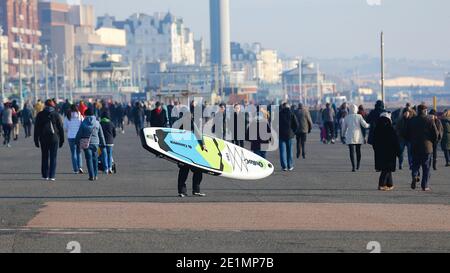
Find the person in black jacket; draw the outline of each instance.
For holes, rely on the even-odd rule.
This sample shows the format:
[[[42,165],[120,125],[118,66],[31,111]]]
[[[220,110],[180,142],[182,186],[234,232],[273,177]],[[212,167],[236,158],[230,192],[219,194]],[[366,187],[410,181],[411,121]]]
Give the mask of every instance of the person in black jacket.
[[[297,132],[299,125],[295,114],[291,111],[290,107],[287,103],[283,103],[279,116],[279,142],[280,156],[281,166],[284,171],[294,171],[293,152],[293,140],[296,136],[295,132]]]
[[[135,105],[135,106],[132,111],[132,115],[133,121],[135,125],[137,135],[139,136],[140,132],[144,127],[144,121],[145,113],[143,107],[140,102],[136,102]]]
[[[102,149],[102,154],[101,159],[104,173],[109,174],[113,174],[113,155],[114,139],[116,136],[116,129],[114,125],[111,121],[109,116],[107,112],[103,112],[100,123],[102,128],[105,140],[105,145]]]
[[[42,160],[41,171],[43,179],[48,180],[55,181],[56,177],[57,155],[58,147],[62,149],[64,142],[64,134],[63,123],[60,115],[56,111],[54,102],[51,100],[47,100],[45,104],[45,109],[37,115],[35,124],[34,137],[35,147],[41,148],[42,156]]]
[[[374,141],[374,134],[379,117],[380,119],[381,114],[386,112],[384,102],[382,101],[377,101],[375,107],[375,109],[371,111],[367,118],[367,123],[369,123],[370,127],[369,131],[368,144],[372,145],[373,147]]]
[[[160,102],[156,102],[155,106],[156,108],[155,109],[151,111],[150,117],[150,121],[151,127],[154,127],[163,128],[167,127],[168,121],[166,112],[162,107],[161,103]]]
[[[373,133],[373,146],[375,153],[375,168],[377,172],[381,172],[379,183],[379,191],[390,191],[394,189],[392,173],[396,171],[396,160],[400,153],[400,145],[398,137],[392,123],[391,115],[386,112],[381,114],[377,121],[376,128]]]

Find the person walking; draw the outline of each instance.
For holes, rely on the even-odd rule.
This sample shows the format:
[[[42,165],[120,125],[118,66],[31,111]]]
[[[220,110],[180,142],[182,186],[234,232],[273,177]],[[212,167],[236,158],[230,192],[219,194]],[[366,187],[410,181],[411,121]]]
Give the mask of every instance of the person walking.
[[[335,138],[335,131],[334,133],[335,125],[335,119],[336,115],[330,103],[326,103],[326,107],[322,112],[322,119],[324,127],[326,131],[326,140],[325,144],[335,143],[334,136]]]
[[[45,104],[45,109],[37,115],[34,130],[34,140],[36,148],[41,148],[42,157],[41,170],[42,178],[46,180],[55,181],[56,179],[57,155],[58,148],[62,148],[64,144],[64,131],[62,119],[60,115],[55,109],[55,103],[51,100],[47,100]]]
[[[437,114],[436,109],[435,111],[434,109],[430,111],[430,115],[433,120],[438,131],[438,137],[437,141],[433,143],[433,163],[432,161],[433,170],[437,171],[437,164],[438,150],[438,146],[439,142],[441,142],[443,134],[443,127],[442,123],[438,117]]]
[[[418,115],[410,120],[407,125],[405,138],[411,142],[412,148],[413,163],[412,172],[412,179],[411,188],[416,190],[417,183],[420,183],[420,168],[422,168],[422,181],[421,186],[423,191],[430,191],[429,182],[431,174],[432,157],[433,151],[433,144],[437,142],[439,133],[436,127],[435,123],[431,117],[427,115],[427,106],[423,104],[418,106]]]
[[[19,124],[21,112],[20,108],[16,100],[13,100],[11,106],[13,110],[13,114],[12,118],[13,122],[13,140],[16,141],[18,140],[19,136],[20,128],[20,124]]]
[[[443,115],[442,121],[443,131],[441,143],[441,147],[444,153],[445,158],[446,162],[446,167],[450,167],[450,111],[446,110]]]
[[[396,132],[399,138],[400,145],[399,164],[399,169],[402,170],[403,168],[404,156],[404,152],[406,148],[407,152],[409,166],[409,169],[412,170],[413,161],[412,158],[412,150],[411,143],[404,137],[406,129],[406,127],[408,123],[412,118],[416,116],[416,115],[415,111],[410,108],[404,108],[395,126]]]
[[[363,120],[367,120],[367,116],[368,116],[366,111],[363,105],[360,105],[358,109],[358,114],[362,116],[365,119]],[[364,144],[367,144],[367,129],[365,128],[361,128],[362,130],[364,140]]]
[[[102,162],[104,173],[109,174],[113,174],[113,155],[114,139],[116,136],[116,129],[109,116],[107,112],[103,112],[100,123],[101,125],[105,140],[105,144],[102,148]]]
[[[166,112],[166,110],[164,110],[160,102],[156,102],[155,107],[156,108],[152,110],[150,114],[150,127],[166,128],[168,124],[168,120]]]
[[[295,137],[295,133],[298,129],[299,125],[296,117],[294,113],[292,112],[288,103],[284,103],[280,112],[279,117],[279,140],[280,158],[281,166],[284,171],[294,171],[294,166],[292,144]]]
[[[21,112],[21,113],[20,117],[21,121],[23,128],[24,126],[25,138],[27,138],[31,137],[31,130],[33,122],[33,115],[32,111],[29,106],[27,102],[24,106],[24,108]]]
[[[376,127],[373,131],[373,146],[375,153],[375,168],[377,172],[381,172],[379,180],[379,185],[378,189],[381,191],[390,191],[394,189],[393,177],[392,175],[396,170],[396,160],[400,151],[400,146],[397,135],[393,126],[390,113],[384,112],[380,115],[377,121]]]
[[[4,140],[3,145],[8,147],[9,148],[11,147],[10,143],[12,128],[13,130],[13,118],[12,120],[13,114],[13,110],[10,103],[6,103],[5,102],[3,111],[1,113],[1,117],[2,125]]]
[[[94,181],[98,180],[98,148],[105,145],[105,141],[101,125],[97,120],[92,109],[87,109],[85,112],[85,118],[81,124],[80,128],[76,136],[76,142],[84,152],[89,175],[89,180]]]
[[[83,174],[84,172],[82,168],[82,159],[81,150],[79,146],[76,142],[76,136],[83,120],[83,116],[82,115],[75,104],[72,104],[69,109],[69,110],[66,114],[64,121],[64,128],[66,131],[71,154],[71,158],[73,170],[74,174]]]
[[[367,122],[370,126],[368,141],[369,145],[373,145],[374,141],[373,139],[374,135],[374,131],[375,131],[378,120],[380,118],[381,114],[387,112],[385,109],[385,105],[383,101],[379,100],[380,101],[377,101],[375,105],[375,109],[371,111],[367,118]]]
[[[311,116],[309,110],[301,104],[299,104],[297,110],[294,111],[296,117],[299,125],[298,129],[296,132],[296,136],[297,144],[296,142],[297,152],[297,160],[301,155],[303,159],[306,159],[306,151],[305,147],[307,139],[307,135],[311,133],[313,126],[313,124]]]
[[[240,109],[242,109],[240,104],[235,104],[234,107],[234,112],[233,117],[234,121],[233,126],[234,124],[233,133],[233,138],[232,143],[243,148],[244,148],[244,141],[246,133],[247,122],[245,113]],[[244,123],[245,124],[240,124],[240,123]]]
[[[360,169],[361,157],[361,147],[364,143],[364,138],[363,129],[368,129],[370,126],[358,112],[358,107],[355,105],[351,105],[349,110],[350,114],[345,117],[343,124],[343,133],[345,136],[347,146],[348,144],[350,154],[350,158],[352,166],[352,172],[355,172]],[[356,165],[355,162],[355,152],[356,154]]]
[[[261,108],[259,113],[258,113],[257,117],[250,122],[248,126],[248,134],[251,145],[251,151],[265,159],[266,159],[267,152],[262,145],[269,144],[271,140],[270,137],[263,137],[268,135],[271,136],[271,128],[269,123],[270,117],[269,112]],[[265,130],[263,129],[266,128],[265,133],[260,130]],[[256,132],[252,132],[252,130],[256,130]]]
[[[145,113],[143,108],[140,102],[136,102],[135,105],[135,106],[132,111],[132,118],[135,125],[136,132],[139,137],[140,132],[144,127],[144,123]]]

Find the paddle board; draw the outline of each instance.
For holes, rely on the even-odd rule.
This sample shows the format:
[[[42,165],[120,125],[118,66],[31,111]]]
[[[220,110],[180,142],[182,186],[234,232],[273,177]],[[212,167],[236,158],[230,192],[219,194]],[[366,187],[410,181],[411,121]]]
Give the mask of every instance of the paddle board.
[[[221,139],[204,135],[203,138],[207,151],[203,150],[199,142],[191,131],[166,128],[144,128],[141,132],[141,138],[142,144],[145,149],[159,157],[166,159],[175,163],[185,165],[202,170],[206,173],[212,175],[231,179],[244,180],[256,180],[263,179],[271,175],[274,171],[274,166],[270,162],[248,150]]]

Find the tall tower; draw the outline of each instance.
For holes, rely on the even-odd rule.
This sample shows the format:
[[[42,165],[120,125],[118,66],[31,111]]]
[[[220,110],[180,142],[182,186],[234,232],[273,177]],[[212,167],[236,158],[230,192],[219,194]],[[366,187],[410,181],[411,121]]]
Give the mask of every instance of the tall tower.
[[[230,23],[230,5],[229,0],[210,0],[210,22],[211,44],[211,66],[219,73],[213,73],[219,76],[218,80],[216,75],[214,78],[215,83],[220,82],[221,88],[225,86],[231,70],[231,56]]]

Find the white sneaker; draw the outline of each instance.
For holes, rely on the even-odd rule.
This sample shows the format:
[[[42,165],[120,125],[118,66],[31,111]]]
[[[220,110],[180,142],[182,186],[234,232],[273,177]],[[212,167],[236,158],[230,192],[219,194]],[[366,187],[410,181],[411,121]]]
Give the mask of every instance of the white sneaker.
[[[57,181],[55,180],[57,179],[53,178],[48,179],[52,182]]]
[[[202,193],[193,193],[193,196],[200,197],[206,197],[206,194]]]
[[[293,167],[289,169],[289,171],[293,171],[294,169],[294,167]]]

